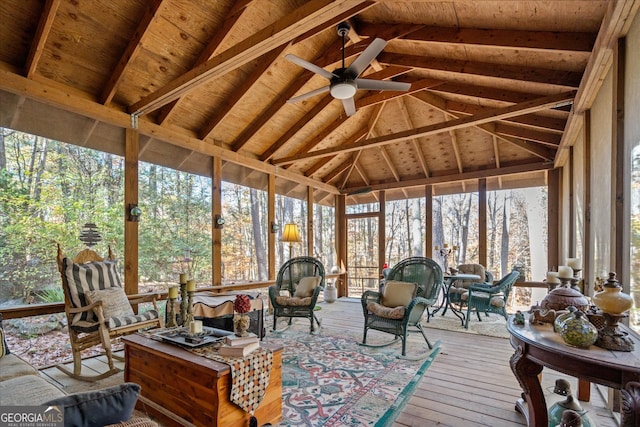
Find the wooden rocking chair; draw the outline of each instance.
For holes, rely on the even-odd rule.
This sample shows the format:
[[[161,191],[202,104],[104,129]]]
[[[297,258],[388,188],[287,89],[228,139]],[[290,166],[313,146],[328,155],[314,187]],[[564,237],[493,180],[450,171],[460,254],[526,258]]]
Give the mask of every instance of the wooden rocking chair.
[[[96,381],[120,372],[114,365],[114,356],[111,349],[111,339],[147,328],[164,327],[163,319],[159,315],[155,294],[129,300],[124,291],[117,269],[116,261],[109,247],[109,255],[106,260],[90,249],[84,249],[73,260],[63,256],[60,246],[58,244],[57,261],[62,280],[65,303],[65,311],[67,319],[74,366],[73,372],[60,364],[56,367],[73,378],[84,381]],[[109,370],[103,374],[87,376],[81,373],[82,366],[81,351],[96,345],[102,345],[107,358]],[[153,304],[154,309],[137,315],[133,312],[132,305],[149,302]]]

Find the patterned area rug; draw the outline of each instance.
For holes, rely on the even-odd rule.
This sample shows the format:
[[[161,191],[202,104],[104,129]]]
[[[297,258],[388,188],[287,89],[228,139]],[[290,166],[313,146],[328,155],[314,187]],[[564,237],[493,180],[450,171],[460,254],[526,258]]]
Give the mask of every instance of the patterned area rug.
[[[390,426],[413,392],[416,386],[439,351],[437,342],[428,358],[418,361],[398,359],[399,344],[383,348],[371,348],[358,345],[358,337],[348,338],[326,335],[310,335],[305,325],[304,330],[296,330],[295,324],[291,329],[270,334],[265,340],[283,346],[283,420],[278,426]],[[424,350],[429,351],[425,343]]]
[[[506,327],[506,320],[500,315],[491,313],[488,317],[481,313],[482,321],[478,321],[477,316],[473,312],[469,324],[469,329],[465,329],[461,324],[461,321],[448,311],[443,317],[440,312],[431,318],[429,322],[423,322],[423,326],[426,328],[440,329],[458,332],[489,336],[501,338],[509,338],[509,333]]]

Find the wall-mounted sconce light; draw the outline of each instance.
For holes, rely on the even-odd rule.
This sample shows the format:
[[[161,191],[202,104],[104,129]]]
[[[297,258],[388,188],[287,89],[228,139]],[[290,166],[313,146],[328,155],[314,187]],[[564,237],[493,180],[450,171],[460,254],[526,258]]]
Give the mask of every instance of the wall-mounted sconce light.
[[[214,222],[215,228],[222,229],[224,226],[225,222],[224,218],[221,217],[221,215],[215,215],[215,219]]]
[[[128,207],[128,221],[133,222],[138,222],[142,213],[141,209],[139,208],[137,204],[129,204]]]
[[[271,225],[271,233],[277,233],[280,229],[280,225],[278,223],[274,222],[272,222]]]

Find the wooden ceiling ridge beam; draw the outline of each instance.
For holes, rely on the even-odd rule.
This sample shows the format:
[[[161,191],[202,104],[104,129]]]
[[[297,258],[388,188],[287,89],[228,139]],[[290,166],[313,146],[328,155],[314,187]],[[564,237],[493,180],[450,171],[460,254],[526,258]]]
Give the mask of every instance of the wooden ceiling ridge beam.
[[[532,143],[497,134],[492,124],[483,124],[474,127],[490,135],[495,138],[516,146],[547,161],[553,160],[556,152]],[[415,98],[453,117],[460,118],[459,112],[458,114],[448,110],[449,101],[446,100],[430,92],[423,91],[413,95]],[[491,110],[488,108],[483,108],[477,112],[485,112]]]
[[[276,47],[289,42],[317,26],[321,22],[326,22],[339,15],[349,10],[358,10],[357,5],[361,6],[360,11],[364,10],[376,4],[375,2],[363,0],[311,0],[272,24],[259,31],[201,65],[196,67],[175,79],[156,91],[142,98],[129,107],[129,112],[136,115],[143,115],[155,110],[171,102],[212,79],[228,73],[257,58]]]
[[[262,161],[266,161],[272,158],[274,154],[282,148],[296,134],[335,99],[330,95],[326,95],[321,98],[319,102],[314,105],[312,109],[307,112],[291,127],[273,144],[258,157]]]
[[[26,77],[29,78],[33,77],[45,47],[46,42],[50,33],[57,11],[62,0],[46,0],[29,51],[24,67],[24,72]]]
[[[288,44],[285,44],[264,55],[258,63],[258,67],[248,76],[244,80],[238,87],[234,88],[233,92],[230,97],[225,99],[211,118],[207,122],[200,133],[201,139],[207,139],[218,124],[228,116],[233,108],[256,83],[262,77],[264,72],[273,65],[273,64],[288,46]]]
[[[572,102],[576,91],[571,91],[558,94],[544,96],[537,99],[516,104],[506,107],[487,111],[477,115],[460,118],[427,126],[382,136],[347,145],[343,145],[337,150],[333,148],[318,150],[308,153],[273,160],[274,164],[284,164],[307,158],[317,158],[342,152],[349,152],[361,149],[375,147],[408,140],[408,139],[437,134],[451,130],[455,130],[487,123],[505,118],[533,112],[555,107],[559,105]]]
[[[454,174],[437,176],[432,176],[428,178],[423,178],[413,179],[397,182],[372,183],[366,187],[352,187],[343,189],[343,193],[357,193],[365,190],[370,191],[375,191],[397,189],[404,189],[428,185],[457,182],[469,180],[475,180],[483,178],[490,178],[553,169],[553,165],[549,162],[538,162],[534,163],[529,163],[518,165],[504,166],[499,169],[489,169],[474,171],[470,171],[458,174]]]
[[[115,95],[121,82],[128,65],[133,61],[142,48],[142,40],[152,23],[156,22],[156,17],[160,11],[163,4],[165,5],[169,3],[168,1],[158,0],[152,0],[146,5],[144,14],[140,20],[137,27],[128,44],[111,74],[105,86],[102,91],[100,98],[100,103],[106,105],[110,103]]]
[[[222,25],[202,51],[192,67],[192,69],[203,64],[207,61],[211,59],[219,47],[226,38],[247,9],[247,6],[256,0],[240,0],[234,3],[224,20]],[[162,125],[176,109],[176,107],[184,97],[180,97],[170,103],[162,107],[156,121]]]
[[[596,40],[597,33],[585,32],[568,32],[546,31],[516,30],[487,29],[426,26],[404,37],[403,40],[418,42],[428,42],[452,44],[475,45],[490,47],[495,47],[501,49],[510,48],[516,50],[528,50],[545,52],[552,51],[563,53],[590,53]]]
[[[20,96],[24,96],[46,105],[96,120],[124,129],[131,127],[131,115],[124,111],[120,111],[113,107],[104,106],[85,93],[72,91],[43,79],[38,81],[26,78],[16,72],[15,67],[0,61],[0,89]],[[164,141],[175,146],[190,150],[254,169],[261,172],[278,176],[288,180],[297,181],[309,186],[334,194],[339,194],[339,190],[335,187],[318,180],[262,162],[252,157],[242,155],[228,149],[198,139],[188,133],[158,125],[148,120],[138,120],[138,130],[141,135]]]
[[[379,62],[383,64],[412,67],[424,70],[433,70],[464,75],[471,75],[516,81],[533,82],[561,87],[565,89],[578,89],[583,73],[560,70],[538,68],[527,66],[501,64],[449,59],[433,57],[383,52],[378,57]]]

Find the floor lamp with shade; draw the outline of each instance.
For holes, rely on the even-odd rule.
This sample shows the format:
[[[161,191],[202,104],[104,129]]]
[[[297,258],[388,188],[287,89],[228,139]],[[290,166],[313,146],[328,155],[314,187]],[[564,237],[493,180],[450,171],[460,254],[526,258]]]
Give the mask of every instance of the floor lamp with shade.
[[[284,225],[281,241],[289,243],[289,259],[293,258],[292,257],[292,245],[295,241],[296,243],[301,241],[300,232],[298,226],[295,224],[290,223]]]

